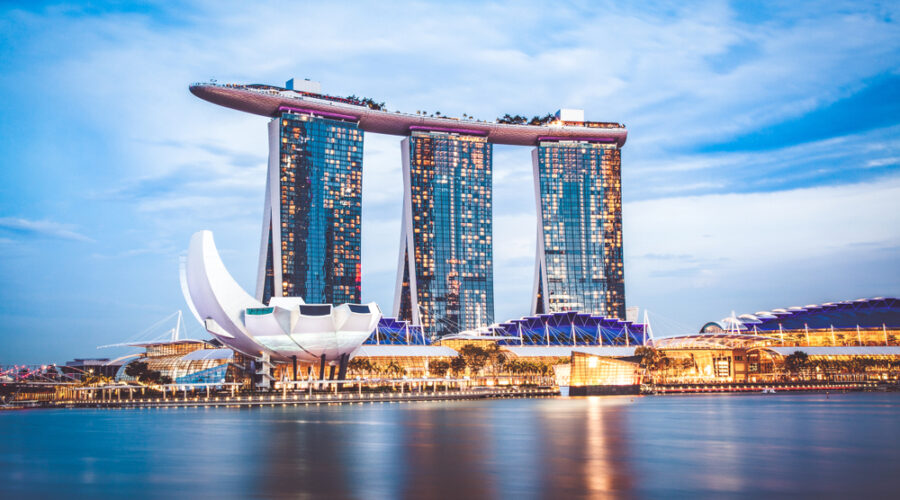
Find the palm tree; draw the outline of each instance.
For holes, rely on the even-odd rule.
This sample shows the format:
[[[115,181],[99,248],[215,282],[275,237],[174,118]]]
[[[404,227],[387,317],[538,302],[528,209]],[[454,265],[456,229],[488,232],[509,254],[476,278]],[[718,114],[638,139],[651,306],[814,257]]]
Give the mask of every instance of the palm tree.
[[[100,374],[94,374],[93,372],[89,372],[83,375],[79,383],[80,386],[101,386],[109,384],[113,382],[113,379],[107,376]]]
[[[488,359],[487,363],[491,368],[492,373],[495,375],[502,371],[506,360],[506,356],[497,344],[491,344],[485,349]]]
[[[459,357],[463,358],[467,367],[469,368],[473,376],[478,374],[482,370],[489,360],[490,356],[488,351],[476,345],[469,344],[462,346],[459,350]]]
[[[348,364],[348,368],[350,372],[359,375],[370,373],[374,371],[375,367],[369,359],[358,356],[350,360]]]
[[[640,346],[635,349],[634,355],[640,357],[639,365],[650,372],[651,383],[655,382],[656,371],[660,369],[665,362],[663,360],[667,359],[662,352],[650,346]]]
[[[403,375],[405,373],[405,369],[399,364],[395,361],[391,361],[388,365],[386,369],[387,372],[392,375],[397,376]]]

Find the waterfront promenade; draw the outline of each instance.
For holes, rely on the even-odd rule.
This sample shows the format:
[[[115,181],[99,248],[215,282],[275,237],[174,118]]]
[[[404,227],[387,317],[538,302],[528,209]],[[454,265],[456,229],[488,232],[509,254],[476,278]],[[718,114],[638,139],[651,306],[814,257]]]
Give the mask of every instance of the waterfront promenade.
[[[825,382],[808,382],[806,383],[731,383],[709,384],[678,384],[656,385],[645,392],[653,394],[682,394],[705,393],[742,393],[785,392],[870,391],[877,390],[879,386],[875,383],[865,382],[847,382],[843,383]]]
[[[125,394],[110,394],[95,398],[86,397],[73,400],[47,403],[47,407],[78,408],[127,408],[150,407],[197,407],[210,406],[233,407],[248,407],[294,405],[341,404],[389,402],[444,401],[501,398],[525,398],[558,396],[559,392],[558,388],[545,387],[537,388],[511,388],[482,388],[439,390],[429,390],[394,392],[349,392],[327,393],[285,392],[258,393],[229,395],[214,395],[196,394],[170,395],[166,397],[132,398]]]

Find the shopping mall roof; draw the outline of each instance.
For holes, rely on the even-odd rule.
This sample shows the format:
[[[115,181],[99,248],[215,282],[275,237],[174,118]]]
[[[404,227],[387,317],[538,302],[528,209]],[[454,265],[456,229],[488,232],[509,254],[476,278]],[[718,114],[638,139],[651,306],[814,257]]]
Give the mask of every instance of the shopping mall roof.
[[[440,338],[441,341],[456,340],[484,340],[489,341],[512,340],[518,341],[520,337],[513,336],[478,334],[457,333],[457,334],[446,335]]]
[[[900,299],[889,297],[868,298],[781,308],[776,308],[769,311],[759,311],[753,314],[742,314],[724,318],[718,321],[706,323],[701,329],[701,333],[713,333],[723,331],[744,331],[767,332],[776,331],[780,329],[787,330],[834,328],[863,328],[900,327]]]
[[[410,345],[369,345],[361,346],[352,353],[351,357],[359,356],[372,357],[455,357],[459,354],[454,350],[448,347],[436,346]]]
[[[245,112],[271,117],[278,116],[283,111],[293,111],[358,122],[362,130],[376,133],[405,136],[416,130],[456,133],[485,136],[491,143],[514,145],[534,145],[541,141],[573,140],[591,142],[616,143],[619,147],[623,146],[627,138],[627,129],[620,124],[586,122],[581,125],[527,125],[511,124],[445,117],[436,117],[374,109],[348,99],[270,86],[205,83],[197,83],[190,86],[190,90],[194,95],[215,104]]]
[[[123,344],[132,347],[141,347],[145,348],[152,347],[170,345],[178,345],[201,344],[209,344],[211,341],[194,339],[179,339],[175,340],[158,341],[138,342]]]
[[[700,334],[696,335],[692,335],[658,338],[652,339],[652,346],[656,348],[671,349],[725,349],[744,348],[763,345],[768,345],[774,342],[781,342],[778,338],[755,335],[731,334]]]
[[[806,346],[800,347],[782,347],[766,347],[767,350],[772,351],[782,356],[788,356],[798,351],[806,353],[809,356],[900,356],[900,346],[851,346],[829,347]]]
[[[570,346],[508,346],[502,346],[503,350],[511,353],[518,357],[562,357],[571,356],[572,352],[576,351],[592,355],[600,356],[619,357],[629,357],[634,355],[636,347],[632,346],[584,346],[580,345]]]
[[[219,360],[232,360],[234,357],[234,351],[228,348],[220,348],[218,349],[202,349],[190,352],[182,357],[181,359],[185,361]]]

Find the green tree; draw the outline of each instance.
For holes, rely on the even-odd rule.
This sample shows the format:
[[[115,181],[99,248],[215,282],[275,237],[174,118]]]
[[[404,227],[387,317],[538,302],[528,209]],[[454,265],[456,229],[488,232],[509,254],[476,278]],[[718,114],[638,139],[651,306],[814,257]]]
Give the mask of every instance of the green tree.
[[[370,373],[375,371],[375,367],[371,361],[367,358],[357,356],[350,360],[348,364],[348,370],[352,373],[359,375]]]
[[[655,381],[659,371],[668,367],[668,359],[665,354],[651,346],[638,346],[635,350],[634,355],[640,357],[640,366],[649,371],[651,382]]]
[[[149,367],[148,363],[140,361],[135,361],[128,364],[125,368],[125,374],[138,380],[146,376],[149,371]]]
[[[503,365],[503,370],[507,373],[515,375],[518,375],[522,373],[522,365],[520,361],[514,358],[504,358]]]
[[[456,356],[451,360],[450,364],[450,368],[457,377],[464,372],[467,367],[466,360],[461,356]]]
[[[499,345],[492,343],[485,350],[488,357],[487,364],[491,367],[491,371],[494,375],[500,373],[504,370],[506,361],[506,354],[501,350]]]
[[[138,381],[145,384],[158,384],[162,383],[163,377],[160,371],[152,370],[149,367],[148,363],[141,361],[135,361],[126,366],[125,370],[125,374],[136,379]],[[168,376],[164,378],[171,380]]]
[[[809,366],[809,357],[804,351],[796,351],[795,352],[785,357],[784,363],[787,370],[793,374],[798,374]]]
[[[473,375],[478,374],[484,367],[489,360],[490,354],[487,350],[475,345],[469,344],[462,346],[459,350],[459,356],[465,360],[465,365],[469,368]]]
[[[387,374],[397,377],[402,375],[405,373],[405,369],[401,365],[395,361],[391,361],[387,366],[385,370]]]
[[[110,384],[113,380],[109,377],[100,374],[96,374],[89,372],[82,375],[79,385],[84,386],[100,386]]]
[[[450,363],[444,360],[434,360],[429,363],[429,373],[434,376],[439,377],[444,377],[451,367]]]
[[[652,370],[658,368],[659,363],[664,356],[660,351],[650,346],[640,346],[635,349],[634,354],[635,356],[640,357],[640,366],[649,370]]]

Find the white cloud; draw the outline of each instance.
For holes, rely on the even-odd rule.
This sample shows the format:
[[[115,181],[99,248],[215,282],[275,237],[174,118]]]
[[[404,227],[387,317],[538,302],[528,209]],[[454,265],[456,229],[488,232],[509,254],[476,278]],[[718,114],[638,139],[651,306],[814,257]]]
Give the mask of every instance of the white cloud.
[[[896,277],[900,271],[900,177],[895,176],[880,181],[828,187],[807,188],[767,193],[726,194],[672,198],[626,203],[624,207],[624,242],[626,254],[626,288],[631,305],[639,305],[673,318],[695,323],[694,329],[705,320],[717,319],[733,308],[746,307],[746,312],[795,304],[779,304],[779,300],[808,303],[853,298],[857,295],[897,294],[900,290]]]
[[[46,237],[85,242],[94,242],[93,239],[80,233],[75,230],[73,225],[60,223],[48,220],[32,220],[16,217],[0,217],[0,230],[5,230],[31,237],[36,236]]]
[[[867,161],[865,165],[868,168],[875,168],[887,166],[891,166],[900,164],[900,157],[890,157],[886,158],[880,158]]]
[[[124,13],[75,16],[62,9],[10,13],[1,23],[22,36],[2,49],[0,81],[13,101],[27,101],[55,118],[33,129],[66,138],[72,127],[86,128],[109,148],[63,153],[68,163],[57,167],[93,189],[90,194],[55,181],[51,167],[36,159],[17,168],[45,172],[51,207],[75,207],[68,218],[103,242],[109,255],[133,255],[134,259],[102,263],[110,276],[98,289],[122,283],[121,294],[137,294],[127,279],[137,258],[162,269],[195,229],[212,229],[232,271],[249,290],[253,288],[267,151],[266,119],[215,106],[189,95],[187,84],[214,76],[221,81],[280,83],[291,77],[318,79],[328,93],[368,95],[395,109],[468,113],[488,120],[508,112],[533,116],[564,107],[583,107],[590,119],[625,122],[631,131],[623,155],[628,301],[661,310],[678,306],[693,320],[719,305],[722,290],[754,270],[778,268],[782,275],[768,274],[772,289],[789,289],[793,282],[785,266],[841,275],[860,270],[845,260],[881,254],[898,240],[896,181],[755,194],[747,192],[824,182],[856,169],[870,176],[894,172],[899,144],[897,127],[760,153],[694,153],[691,146],[757,130],[854,93],[870,78],[898,68],[898,25],[883,21],[891,7],[865,9],[857,5],[780,7],[771,20],[748,26],[727,4],[714,1],[662,7],[611,2],[585,4],[500,2],[477,6],[446,3],[270,4],[220,1],[163,11],[163,16]],[[527,148],[494,148],[495,278],[497,320],[527,310],[532,278],[535,224],[531,163]],[[399,137],[366,136],[363,223],[364,287],[389,311],[393,293],[402,188]],[[37,233],[89,242],[74,226],[49,222],[39,213],[34,220],[4,218]],[[142,285],[156,300],[180,303],[180,290],[163,281]],[[872,273],[845,278],[873,287],[882,282]],[[706,194],[711,190],[730,194],[671,198],[673,192]],[[61,256],[74,270],[81,262],[73,255]],[[661,259],[640,257],[650,254],[692,257]],[[5,213],[14,213],[11,198],[0,205]],[[879,257],[895,271],[897,258]]]
[[[852,246],[875,243],[887,246],[900,245],[900,213],[897,209],[900,198],[900,176],[881,181],[828,187],[807,188],[765,193],[717,194],[626,203],[623,209],[625,234],[628,251],[637,260],[653,260],[658,267],[651,267],[649,262],[641,262],[644,272],[673,269],[670,265],[672,259],[647,258],[662,252],[679,256],[690,256],[689,260],[707,264],[712,267],[739,266],[750,268],[764,268],[767,263],[812,257],[844,251]]]

